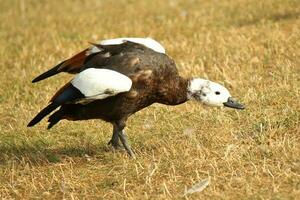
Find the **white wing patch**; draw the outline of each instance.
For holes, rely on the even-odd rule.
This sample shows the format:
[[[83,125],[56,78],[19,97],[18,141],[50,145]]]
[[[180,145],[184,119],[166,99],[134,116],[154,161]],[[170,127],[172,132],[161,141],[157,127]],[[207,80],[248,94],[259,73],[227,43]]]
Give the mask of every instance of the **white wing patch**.
[[[123,38],[109,39],[100,41],[99,44],[104,45],[108,45],[121,44],[127,41],[128,41],[141,44],[159,53],[164,53],[166,52],[163,46],[158,42],[151,38],[135,38],[125,37]]]
[[[127,41],[128,41],[141,44],[159,53],[163,53],[164,54],[166,53],[165,49],[160,43],[155,40],[151,38],[138,38],[126,37],[122,37],[124,38],[119,38],[103,40],[96,43],[103,45],[114,45],[121,44]],[[88,51],[87,54],[88,55],[99,52],[102,50],[95,46],[91,46]]]
[[[100,69],[90,68],[78,73],[70,83],[75,87],[84,95],[86,100],[91,100],[104,99],[111,96],[114,96],[120,93],[129,91],[131,89],[132,83],[131,79],[124,75],[118,72],[112,70],[104,69]]]
[[[92,45],[93,46],[90,46],[88,51],[86,52],[86,56],[88,56],[95,53],[97,53],[103,51],[96,46]]]

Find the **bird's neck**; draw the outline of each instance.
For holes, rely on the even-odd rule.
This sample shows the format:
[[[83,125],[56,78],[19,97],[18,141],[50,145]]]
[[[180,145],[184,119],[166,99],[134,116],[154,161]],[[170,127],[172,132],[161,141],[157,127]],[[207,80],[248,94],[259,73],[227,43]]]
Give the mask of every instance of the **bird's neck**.
[[[160,103],[168,105],[176,105],[181,104],[187,101],[188,99],[188,92],[189,82],[190,80],[179,76],[174,80],[170,80],[168,85],[165,86],[167,87],[162,88],[160,92],[161,98],[158,99],[160,99],[159,102]]]
[[[199,78],[193,78],[188,80],[187,97],[189,99],[194,99],[195,97],[197,98],[199,94],[198,94],[201,90],[204,87],[208,85],[210,81],[205,79]]]

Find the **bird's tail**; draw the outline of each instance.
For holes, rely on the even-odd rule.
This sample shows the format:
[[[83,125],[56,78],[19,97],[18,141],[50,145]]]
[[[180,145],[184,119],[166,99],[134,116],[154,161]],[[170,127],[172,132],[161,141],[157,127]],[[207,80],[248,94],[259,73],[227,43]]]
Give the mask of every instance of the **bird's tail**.
[[[62,62],[49,70],[43,73],[37,77],[32,80],[32,83],[34,83],[45,79],[52,76],[57,74],[60,73],[59,69],[64,62],[64,61]]]
[[[59,104],[51,102],[53,103],[50,104],[39,112],[28,124],[27,127],[31,127],[35,125],[41,121],[42,119],[53,111],[58,107],[59,107]]]
[[[56,124],[62,119],[63,114],[62,110],[59,110],[57,111],[50,116],[48,120],[49,123],[47,129],[50,129],[51,128]]]

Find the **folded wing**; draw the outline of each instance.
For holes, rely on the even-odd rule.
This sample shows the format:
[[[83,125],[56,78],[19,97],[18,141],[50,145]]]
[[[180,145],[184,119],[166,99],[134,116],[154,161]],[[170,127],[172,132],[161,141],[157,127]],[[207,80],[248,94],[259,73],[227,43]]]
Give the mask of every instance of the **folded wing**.
[[[42,120],[46,116],[60,106],[67,103],[80,103],[84,104],[89,103],[93,101],[107,98],[111,96],[114,96],[120,93],[126,92],[130,90],[132,85],[131,79],[124,75],[118,72],[112,70],[104,69],[100,69],[90,68],[81,72],[77,75],[68,83],[59,90],[52,98],[49,105],[42,110],[30,121],[28,125],[29,127],[33,126]]]
[[[129,51],[133,51],[136,48],[142,47],[151,49],[159,53],[165,53],[164,47],[158,42],[153,39],[149,38],[118,38],[114,39],[103,40],[94,44],[88,48],[82,51],[77,54],[53,67],[53,68],[43,73],[31,81],[34,83],[55,75],[61,72],[73,73],[79,73],[85,69],[84,64],[94,59],[96,54],[97,63],[100,63],[99,66],[93,66],[96,68],[102,68],[101,64],[105,64],[111,55],[122,54]]]
[[[78,74],[70,83],[76,88],[84,95],[84,99],[94,100],[99,99],[103,99],[120,93],[129,91],[131,87],[132,83],[131,79],[124,75],[118,72],[111,70],[105,69],[101,69],[89,68]]]

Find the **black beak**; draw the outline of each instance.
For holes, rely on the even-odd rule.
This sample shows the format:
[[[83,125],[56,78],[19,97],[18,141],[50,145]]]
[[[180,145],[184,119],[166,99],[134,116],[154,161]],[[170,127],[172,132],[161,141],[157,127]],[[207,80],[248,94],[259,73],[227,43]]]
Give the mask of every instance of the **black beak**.
[[[237,109],[245,109],[245,106],[239,103],[233,99],[234,98],[229,97],[227,102],[223,103],[224,105],[224,106]]]

